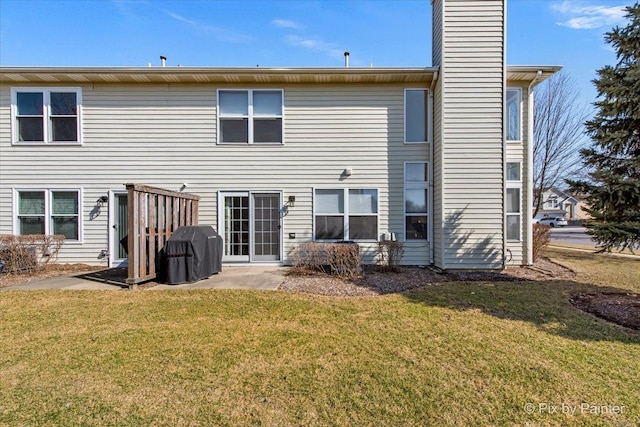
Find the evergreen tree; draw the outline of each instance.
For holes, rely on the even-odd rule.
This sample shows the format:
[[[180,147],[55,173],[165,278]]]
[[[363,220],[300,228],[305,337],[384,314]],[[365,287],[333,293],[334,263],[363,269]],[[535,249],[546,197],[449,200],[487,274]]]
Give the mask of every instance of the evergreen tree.
[[[640,56],[640,2],[627,8],[626,18],[631,21],[623,28],[617,27],[605,34],[605,41],[614,47],[617,54],[617,65],[600,68],[594,81],[598,94],[596,117],[585,123],[587,132],[592,139],[591,147],[581,150],[582,161],[590,171],[590,181],[567,181],[573,192],[586,194],[587,210],[594,218],[586,223],[587,231],[602,248],[600,252],[618,248],[640,249],[640,65],[638,61]]]

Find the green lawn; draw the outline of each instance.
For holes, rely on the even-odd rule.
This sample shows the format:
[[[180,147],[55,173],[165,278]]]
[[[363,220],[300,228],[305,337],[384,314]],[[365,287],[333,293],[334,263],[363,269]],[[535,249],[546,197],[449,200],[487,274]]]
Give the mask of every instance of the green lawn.
[[[586,425],[640,425],[640,335],[575,310],[567,301],[571,292],[600,290],[603,283],[613,288],[640,291],[640,261],[606,258],[610,271],[599,264],[605,258],[584,253],[552,252],[554,258],[580,272],[576,282],[448,283],[405,294],[364,298],[337,298],[269,292],[219,291],[107,292],[0,292],[0,425],[165,425],[169,426],[250,425]],[[616,410],[617,404],[620,414],[594,414],[590,411]],[[593,408],[580,405],[611,405]]]

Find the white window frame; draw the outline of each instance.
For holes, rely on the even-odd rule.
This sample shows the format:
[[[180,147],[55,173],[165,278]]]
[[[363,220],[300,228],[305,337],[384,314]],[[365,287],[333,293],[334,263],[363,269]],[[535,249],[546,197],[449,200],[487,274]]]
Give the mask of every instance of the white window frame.
[[[433,135],[433,97],[430,89],[422,87],[417,87],[413,88],[404,88],[403,109],[403,140],[405,144],[427,144],[431,143]],[[427,141],[407,141],[407,91],[415,91],[417,90],[424,91],[428,101],[427,106],[428,111],[426,111],[425,124],[427,127]]]
[[[504,115],[504,122],[505,128],[504,133],[506,142],[515,144],[523,142],[523,92],[522,88],[516,87],[508,87],[505,92]],[[514,140],[509,139],[509,134],[508,130],[509,122],[509,118],[507,101],[508,93],[512,91],[516,92],[518,93],[519,115],[518,119],[519,121],[519,132],[518,139]]]
[[[519,168],[519,180],[507,180],[507,168],[505,164],[505,180],[506,184],[505,189],[505,237],[507,242],[522,242],[523,236],[523,220],[522,222],[523,214],[523,193],[522,176],[523,172],[522,167],[522,162],[518,161],[507,161],[506,164],[518,164]],[[507,199],[507,194],[509,189],[519,189],[519,207],[518,212],[508,212]],[[519,226],[518,239],[508,239],[508,218],[512,216],[517,216],[519,219]]]
[[[376,187],[348,187],[324,186],[322,187],[313,187],[312,191],[313,203],[313,210],[312,233],[313,241],[322,242],[333,242],[339,239],[316,239],[316,217],[329,215],[332,216],[342,216],[344,233],[342,240],[353,240],[359,242],[373,242],[378,241],[380,234],[380,190]],[[375,214],[370,214],[354,213],[353,216],[376,216],[376,239],[354,239],[349,236],[349,216],[351,215],[349,211],[349,190],[375,190],[377,195],[376,212]],[[316,213],[317,204],[316,201],[316,190],[343,190],[344,213],[326,214],[327,213],[320,214]]]
[[[285,117],[284,94],[284,90],[277,88],[262,88],[258,89],[236,88],[219,88],[216,95],[217,135],[216,144],[221,145],[284,145],[285,141]],[[282,142],[264,142],[254,143],[254,118],[277,118],[281,119],[282,131]],[[233,115],[225,116],[220,114],[220,92],[247,92],[248,96],[248,110],[247,115]],[[254,115],[253,110],[253,96],[254,92],[281,92],[281,115]],[[247,118],[248,122],[248,142],[222,142],[221,118]]]
[[[403,240],[406,242],[430,242],[432,233],[431,224],[431,192],[429,178],[431,175],[431,164],[427,161],[405,161],[403,171],[403,180],[404,184],[403,189]],[[422,213],[407,213],[406,208],[406,190],[410,189],[426,190],[426,212]],[[426,215],[427,219],[427,236],[426,240],[420,239],[407,239],[407,216],[424,216]],[[424,164],[427,169],[427,181],[421,182],[406,182],[406,172],[408,164]]]
[[[82,89],[79,87],[11,87],[11,115],[12,145],[53,145],[57,146],[72,145],[82,145]],[[20,141],[19,139],[17,100],[17,93],[43,93],[43,141]],[[76,127],[77,141],[52,141],[51,110],[51,93],[72,92],[76,94]]]
[[[52,221],[53,217],[52,212],[52,192],[76,192],[78,196],[78,240],[68,239],[63,240],[65,244],[83,244],[83,189],[78,187],[72,188],[67,187],[59,188],[25,187],[13,188],[13,235],[20,235],[19,216],[19,192],[44,192],[45,203],[44,222],[46,235],[52,234]]]

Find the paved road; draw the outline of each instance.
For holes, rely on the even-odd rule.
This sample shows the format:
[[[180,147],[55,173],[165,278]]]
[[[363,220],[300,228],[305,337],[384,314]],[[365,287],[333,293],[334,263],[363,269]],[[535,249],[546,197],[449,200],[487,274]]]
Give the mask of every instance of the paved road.
[[[585,233],[585,228],[581,226],[569,226],[565,227],[559,227],[551,229],[551,242],[560,242],[580,245],[595,246],[595,242]]]

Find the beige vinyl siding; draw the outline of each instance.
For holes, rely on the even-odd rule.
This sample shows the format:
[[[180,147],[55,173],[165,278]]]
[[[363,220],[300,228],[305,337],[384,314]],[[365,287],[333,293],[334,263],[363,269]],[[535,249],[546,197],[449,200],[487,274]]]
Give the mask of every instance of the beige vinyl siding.
[[[432,1],[432,65],[435,67],[441,66],[442,62],[442,35],[443,13],[441,1]]]
[[[433,238],[434,264],[438,266],[442,266],[444,261],[444,234],[443,211],[444,207],[442,201],[443,190],[442,167],[443,162],[442,135],[442,80],[438,79],[434,88],[434,118],[433,116],[434,129],[433,142],[434,146],[433,153],[433,182],[432,186],[433,190]]]
[[[503,210],[503,164],[504,160],[503,111],[505,76],[504,49],[504,0],[478,1],[448,0],[439,4],[442,11],[443,28],[442,67],[442,143],[442,207],[444,230],[443,249],[444,255],[438,266],[448,269],[501,268],[503,264],[504,219]]]
[[[527,218],[526,211],[526,175],[527,170],[523,150],[524,144],[518,143],[509,143],[506,148],[506,163],[513,162],[517,162],[521,164],[521,176],[522,180],[521,201],[521,210],[522,214],[521,219],[521,227],[520,232],[521,238],[521,242],[514,242],[506,241],[506,247],[508,249],[507,260],[509,265],[523,265],[523,258],[525,249],[526,241]]]
[[[12,200],[12,190],[4,171],[7,161],[5,160],[9,155],[11,148],[10,144],[11,138],[10,113],[10,108],[11,96],[9,87],[0,86],[0,234],[11,234],[13,217],[12,210],[13,201]]]
[[[518,88],[522,89],[522,142],[507,142],[506,147],[506,162],[521,162],[522,192],[521,190],[522,200],[521,209],[522,213],[521,230],[521,242],[507,242],[506,247],[511,253],[511,258],[508,263],[511,265],[526,265],[527,261],[528,241],[528,231],[531,226],[531,216],[528,210],[529,205],[534,202],[528,198],[527,185],[527,180],[534,172],[527,167],[528,157],[528,153],[527,146],[531,124],[528,120],[529,115],[528,90],[528,82],[513,82],[509,81],[507,85],[508,88]]]
[[[216,85],[148,85],[114,86],[83,85],[82,113],[83,146],[10,146],[10,87],[3,86],[0,95],[0,181],[0,233],[12,233],[13,211],[12,188],[45,188],[82,187],[84,194],[83,205],[84,245],[65,244],[60,257],[61,262],[107,263],[97,258],[100,251],[108,249],[108,205],[97,211],[95,200],[113,190],[124,190],[124,183],[133,182],[151,185],[178,191],[183,183],[188,183],[187,192],[201,195],[200,223],[218,226],[217,199],[219,191],[281,191],[285,201],[289,195],[296,195],[296,202],[282,222],[285,259],[295,245],[312,239],[312,187],[359,188],[377,188],[379,192],[379,233],[394,232],[401,237],[403,230],[402,190],[404,161],[416,159],[429,161],[427,147],[403,145],[404,86],[287,86],[274,88],[284,90],[284,144],[264,145],[232,145],[216,144]],[[421,248],[407,251],[405,262],[427,264],[429,259]],[[362,245],[368,261],[373,261],[375,243]],[[346,168],[354,169],[351,177],[341,179],[341,172]],[[296,239],[288,239],[289,233],[296,233]]]
[[[435,265],[440,267],[444,265],[444,232],[443,211],[444,207],[442,198],[443,194],[443,155],[442,124],[442,95],[443,91],[442,78],[442,74],[440,69],[440,74],[434,88],[433,101],[433,162],[432,166],[433,170],[433,180],[432,184],[433,198],[432,217],[433,215],[433,247],[434,255],[433,260]],[[432,45],[432,62],[433,66],[442,66],[442,38],[443,30],[444,12],[441,0],[436,0],[432,2],[432,30],[433,34]]]

